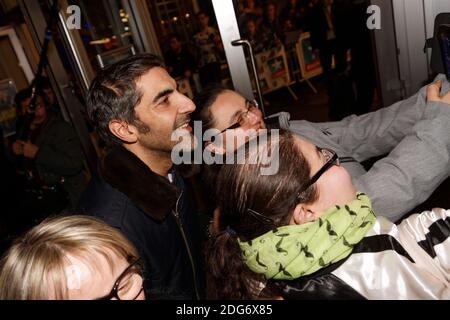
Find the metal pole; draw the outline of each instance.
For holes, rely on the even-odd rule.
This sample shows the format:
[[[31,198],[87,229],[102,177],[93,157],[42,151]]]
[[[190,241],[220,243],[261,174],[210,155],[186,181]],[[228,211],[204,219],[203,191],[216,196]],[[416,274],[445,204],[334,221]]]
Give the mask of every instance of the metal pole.
[[[231,42],[236,39],[240,39],[241,37],[232,0],[212,0],[214,10],[224,48],[234,88],[237,91],[248,99],[254,99],[254,95],[243,48],[239,47],[233,46]]]

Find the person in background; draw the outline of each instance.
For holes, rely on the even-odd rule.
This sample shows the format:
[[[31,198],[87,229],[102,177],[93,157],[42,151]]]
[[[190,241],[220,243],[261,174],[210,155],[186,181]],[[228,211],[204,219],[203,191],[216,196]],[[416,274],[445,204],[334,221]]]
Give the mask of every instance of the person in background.
[[[333,120],[340,120],[350,114],[355,102],[352,82],[347,73],[348,66],[347,61],[348,39],[352,37],[353,32],[349,27],[347,16],[348,8],[347,0],[320,0],[310,11],[308,15],[308,21],[311,37],[311,44],[313,49],[319,56],[327,89],[329,110],[329,117]],[[332,67],[333,55],[335,63],[334,70]]]
[[[206,86],[211,83],[221,83],[221,60],[224,55],[224,49],[218,30],[209,25],[209,17],[205,12],[199,11],[196,15],[199,27],[199,31],[194,36],[194,42],[199,50],[199,59],[198,66],[200,79],[202,86]]]
[[[256,21],[252,19],[248,19],[246,24],[246,28],[244,32],[244,35],[245,39],[249,41],[252,47],[253,52],[256,54],[262,52],[267,45],[268,40],[265,33],[262,32],[258,32]]]
[[[30,89],[28,87],[27,89],[23,89],[17,93],[15,97],[16,115],[16,117],[17,115],[15,129],[16,127],[16,136],[15,136],[17,139],[17,136],[21,131],[23,127],[25,120],[27,116],[28,109],[28,105],[30,104],[32,94]]]
[[[35,100],[34,110],[32,110],[31,122],[25,120],[19,130],[19,134],[16,141],[12,144],[12,150],[15,155],[23,158],[24,162],[24,169],[35,187],[44,192],[49,192],[61,188],[65,190],[69,197],[72,208],[76,205],[87,183],[84,171],[84,154],[81,145],[75,132],[69,123],[65,122],[59,114],[47,109],[42,92],[37,92]],[[29,99],[23,99],[20,105],[28,109],[24,112],[29,114],[29,105],[25,105],[26,102],[30,103]]]
[[[263,32],[266,33],[268,40],[267,39],[266,49],[270,49],[282,45],[284,42],[284,35],[282,26],[279,19],[277,15],[277,9],[275,3],[269,1],[265,6],[264,19],[262,23]]]
[[[308,0],[289,0],[285,7],[281,12],[280,17],[282,21],[290,20],[292,24],[293,28],[292,30],[301,30],[305,31],[307,29],[306,22],[305,18],[307,13],[308,7]]]
[[[376,75],[374,61],[371,32],[366,26],[368,1],[361,1],[353,0],[349,14],[345,15],[351,30],[352,30],[348,40],[351,51],[351,67],[350,74],[355,86],[356,96],[356,101],[352,112],[358,115],[370,112],[374,97],[376,85]]]
[[[190,79],[196,70],[196,66],[197,64],[194,55],[181,43],[179,34],[174,33],[168,36],[170,49],[166,53],[164,56],[166,64],[167,69],[170,75],[174,78],[179,78],[184,77]]]
[[[59,107],[57,101],[54,91],[48,78],[46,77],[41,77],[39,80],[38,88],[43,94],[43,95],[45,102],[49,109],[55,112],[58,110],[59,112]]]
[[[239,1],[239,13],[240,13],[238,21],[239,21],[239,25],[241,29],[245,29],[245,27],[247,23],[247,21],[251,19],[255,21],[255,24],[259,27],[262,21],[263,17],[263,9],[257,4],[255,0],[245,0],[243,1]]]
[[[3,257],[0,263],[0,300],[140,300],[144,299],[142,262],[135,247],[116,229],[92,217],[73,215],[74,216],[48,218],[16,240]]]

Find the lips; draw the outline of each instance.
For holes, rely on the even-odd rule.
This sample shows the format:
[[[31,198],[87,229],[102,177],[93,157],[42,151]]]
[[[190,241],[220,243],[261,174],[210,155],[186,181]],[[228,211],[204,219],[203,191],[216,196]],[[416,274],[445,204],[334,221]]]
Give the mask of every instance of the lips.
[[[189,122],[186,123],[178,128],[179,129],[185,130],[189,132],[192,132],[192,128],[189,124]]]

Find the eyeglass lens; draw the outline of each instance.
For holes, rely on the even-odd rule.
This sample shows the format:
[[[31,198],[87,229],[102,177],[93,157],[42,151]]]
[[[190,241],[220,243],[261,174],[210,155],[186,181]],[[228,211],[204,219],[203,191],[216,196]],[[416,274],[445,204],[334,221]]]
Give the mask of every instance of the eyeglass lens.
[[[141,292],[143,287],[143,279],[140,268],[136,266],[133,266],[128,273],[121,278],[117,287],[117,295],[120,300],[132,300],[136,299]]]
[[[238,120],[238,122],[241,126],[245,124],[247,121],[248,116],[249,112],[251,112],[259,108],[259,107],[256,101],[254,100],[246,100],[246,111],[243,112],[240,116]]]

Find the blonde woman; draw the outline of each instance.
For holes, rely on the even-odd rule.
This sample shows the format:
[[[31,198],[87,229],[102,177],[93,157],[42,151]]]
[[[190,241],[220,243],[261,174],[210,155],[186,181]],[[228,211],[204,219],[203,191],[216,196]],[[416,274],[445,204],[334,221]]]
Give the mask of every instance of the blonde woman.
[[[0,299],[19,300],[69,299],[76,300],[118,299],[123,300],[144,299],[142,271],[143,267],[136,250],[130,242],[117,230],[94,218],[85,216],[68,216],[48,219],[33,228],[15,242],[2,259],[0,266]]]

